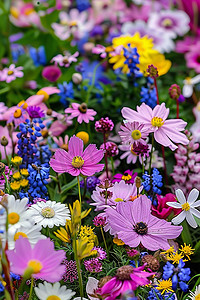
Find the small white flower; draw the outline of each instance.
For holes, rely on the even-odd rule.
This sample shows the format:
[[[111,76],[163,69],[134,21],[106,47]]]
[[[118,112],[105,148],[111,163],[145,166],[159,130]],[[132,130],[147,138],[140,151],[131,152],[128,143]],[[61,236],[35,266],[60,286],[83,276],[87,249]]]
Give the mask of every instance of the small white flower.
[[[40,232],[42,228],[41,225],[35,224],[37,225],[34,225],[30,223],[28,226],[22,226],[18,228],[9,228],[8,233],[8,249],[11,250],[15,248],[15,241],[21,236],[28,239],[31,245],[35,245],[40,239],[44,239],[48,238],[40,233],[42,232]],[[6,233],[2,234],[2,242],[5,242],[6,240]]]
[[[196,228],[197,224],[194,218],[194,216],[198,218],[200,218],[200,212],[195,208],[200,206],[200,200],[196,201],[199,195],[199,191],[198,190],[194,188],[189,194],[187,201],[182,190],[178,189],[175,192],[178,202],[167,202],[167,206],[168,205],[174,208],[181,209],[182,209],[182,211],[179,215],[172,219],[172,223],[176,225],[181,224],[185,218],[186,220],[191,227]]]
[[[34,289],[37,296],[40,300],[56,299],[57,300],[69,300],[76,294],[71,289],[67,289],[66,286],[60,286],[60,283],[58,282],[54,283],[53,285],[45,281],[43,282],[45,283],[39,283],[38,287],[35,287]]]
[[[200,74],[192,78],[188,78],[190,77],[186,78],[183,82],[184,83],[183,90],[183,96],[187,98],[191,97],[193,93],[193,89],[194,85],[200,82]]]
[[[59,202],[48,200],[50,201],[44,202],[45,201],[38,202],[30,207],[28,211],[30,217],[32,217],[36,224],[40,224],[41,226],[46,227],[52,228],[55,226],[64,226],[66,223],[66,219],[70,219],[69,209],[64,205],[66,204],[62,204]]]
[[[189,299],[187,300],[191,299],[189,300],[195,300],[200,299],[200,285],[198,285],[195,290],[195,292],[190,291],[190,294],[188,295]]]
[[[12,195],[8,195],[7,198],[7,202],[8,202],[7,206],[8,212],[8,220],[9,228],[11,227],[16,229],[20,227],[21,226],[26,226],[30,225],[31,221],[30,220],[27,212],[27,208],[28,198],[19,199],[15,200],[15,197]],[[0,219],[0,229],[2,229],[4,230],[6,222],[6,211],[4,211],[4,212]]]

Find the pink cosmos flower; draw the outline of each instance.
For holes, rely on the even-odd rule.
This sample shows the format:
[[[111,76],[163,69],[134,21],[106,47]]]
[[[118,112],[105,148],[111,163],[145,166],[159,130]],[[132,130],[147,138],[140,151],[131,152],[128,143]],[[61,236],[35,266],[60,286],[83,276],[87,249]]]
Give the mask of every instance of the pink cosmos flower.
[[[146,140],[150,132],[144,125],[139,123],[140,122],[131,122],[133,123],[128,122],[123,125],[121,125],[120,129],[123,131],[119,131],[119,134],[123,143],[128,143],[133,144],[134,142],[136,146],[137,145],[139,144],[137,143],[146,144]]]
[[[97,164],[100,162],[104,155],[102,150],[98,150],[94,144],[89,144],[83,152],[83,141],[77,137],[74,136],[70,138],[68,146],[68,152],[62,149],[58,149],[55,153],[54,158],[50,158],[50,164],[54,171],[58,173],[63,173],[67,172],[73,176],[77,176],[81,174],[85,176],[91,176],[95,174],[93,173],[100,172],[103,168],[105,164]]]
[[[62,67],[69,67],[72,62],[77,62],[77,58],[75,58],[79,56],[79,52],[77,50],[72,56],[70,53],[66,53],[64,56],[60,54],[59,54],[52,58],[51,62],[54,62],[57,66],[57,64]]]
[[[20,78],[24,76],[24,75],[23,71],[22,73],[23,67],[19,66],[21,67],[15,67],[15,64],[11,64],[8,68],[4,68],[0,73],[0,81],[7,81],[5,82],[9,83],[13,81],[17,78]]]
[[[115,182],[121,182],[119,181],[124,180],[126,184],[127,182],[128,184],[131,183],[131,184],[135,182],[135,178],[137,175],[137,173],[134,173],[133,175],[133,171],[129,170],[127,170],[123,173],[125,174],[121,174],[119,173],[113,176],[113,178],[112,182],[114,183]]]
[[[105,58],[107,55],[106,50],[105,52],[106,49],[107,48],[102,45],[98,44],[94,47],[93,46],[92,53],[96,54],[100,54],[101,59],[102,58]]]
[[[185,56],[188,69],[189,68],[193,68],[198,73],[200,73],[200,53],[199,55],[200,49],[200,41],[197,42],[197,43],[190,47],[189,51]]]
[[[151,214],[151,201],[146,195],[142,195],[136,199],[132,202],[119,202],[116,207],[116,209],[110,208],[106,208],[106,213],[109,224],[112,229],[125,244],[131,247],[137,247],[140,243],[149,250],[154,251],[161,249],[165,250],[171,248],[167,240],[177,238],[180,234],[182,230],[182,226],[174,226],[170,223],[164,220],[159,219]]]
[[[44,67],[43,71],[42,72],[42,76],[46,79],[51,82],[53,82],[57,81],[60,76],[62,75],[61,71],[59,67],[55,65],[52,65]]]
[[[80,104],[76,103],[72,103],[71,106],[73,107],[67,107],[69,108],[65,109],[65,113],[67,113],[72,114],[69,117],[69,119],[74,119],[72,118],[78,117],[77,119],[78,123],[80,123],[81,125],[82,122],[89,123],[89,121],[93,121],[94,120],[94,116],[98,113],[92,109],[88,109],[86,104],[84,103]]]
[[[181,209],[177,209],[172,207],[170,207],[165,203],[170,202],[177,202],[175,195],[171,193],[169,193],[164,196],[165,197],[158,195],[157,196],[158,203],[157,207],[152,206],[152,214],[157,217],[161,219],[165,219],[166,220],[169,215],[173,213],[174,216],[178,214],[182,211]]]
[[[49,238],[40,240],[35,244],[33,248],[32,248],[30,243],[28,239],[20,236],[16,241],[14,250],[7,250],[6,252],[9,261],[11,265],[11,271],[19,275],[23,275],[27,268],[32,267],[33,271],[32,277],[36,279],[40,279],[45,280],[49,282],[56,282],[61,280],[63,275],[65,271],[65,266],[61,264],[61,263],[65,257],[65,252],[62,250],[54,251],[54,244]]]
[[[172,142],[180,143],[184,145],[188,145],[189,141],[185,134],[179,132],[184,130],[187,123],[180,119],[174,119],[166,120],[169,113],[169,109],[165,107],[165,102],[160,105],[156,105],[153,109],[144,103],[140,106],[141,107],[137,106],[137,112],[129,108],[125,107],[122,110],[122,116],[130,122],[137,121],[145,125],[145,127],[154,133],[154,137],[157,142],[166,147],[169,147],[173,152],[178,147]]]
[[[96,290],[96,294],[103,296],[103,299],[108,300],[113,300],[117,299],[118,296],[122,295],[127,291],[132,291],[137,289],[137,287],[149,284],[150,282],[151,281],[147,278],[149,277],[155,274],[155,273],[144,272],[145,265],[135,268],[133,266],[128,265],[124,266],[123,266],[118,269],[115,276],[103,285],[103,287]]]
[[[61,148],[67,150],[68,150],[68,146],[69,136],[67,135],[66,134],[63,140],[63,138],[59,136],[59,137],[54,136],[52,137],[54,142]],[[52,151],[56,151],[56,149],[52,149]]]

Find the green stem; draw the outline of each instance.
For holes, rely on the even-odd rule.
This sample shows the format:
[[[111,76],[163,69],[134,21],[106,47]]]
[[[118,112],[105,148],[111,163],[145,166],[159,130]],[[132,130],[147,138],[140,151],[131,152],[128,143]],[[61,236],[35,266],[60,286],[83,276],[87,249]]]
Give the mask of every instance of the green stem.
[[[110,159],[111,159],[112,173],[113,177],[115,174],[114,161],[112,156]]]
[[[2,174],[5,180],[5,192],[9,194],[10,194],[10,189],[8,181],[6,176],[4,172]]]
[[[107,255],[108,258],[109,254],[106,241],[103,230],[102,226],[100,226],[100,228],[102,236],[104,243]]]
[[[34,280],[32,276],[31,279],[31,283],[30,292],[28,300],[31,300],[32,299],[33,287]]]
[[[149,170],[149,176],[151,173],[151,167],[152,161],[153,151],[154,137],[152,134],[152,146],[150,156]]]
[[[4,146],[4,150],[7,162],[9,168],[10,170],[10,163],[9,158],[7,154],[6,146]]]
[[[73,246],[75,258],[77,268],[78,276],[79,284],[80,294],[81,300],[82,300],[84,296],[83,287],[82,275],[81,273],[80,260],[78,258],[77,252],[77,248],[76,237],[74,237],[73,242]]]
[[[81,192],[80,183],[79,176],[77,176],[78,188],[79,197],[80,205],[80,209],[81,207],[82,202],[81,199]]]

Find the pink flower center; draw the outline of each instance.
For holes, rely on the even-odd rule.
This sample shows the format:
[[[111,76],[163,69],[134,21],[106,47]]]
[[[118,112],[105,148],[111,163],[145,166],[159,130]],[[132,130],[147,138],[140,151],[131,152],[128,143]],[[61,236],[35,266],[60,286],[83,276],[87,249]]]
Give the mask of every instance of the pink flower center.
[[[83,166],[84,162],[83,158],[80,156],[76,156],[72,159],[72,163],[71,163],[73,167],[77,168],[81,168]]]

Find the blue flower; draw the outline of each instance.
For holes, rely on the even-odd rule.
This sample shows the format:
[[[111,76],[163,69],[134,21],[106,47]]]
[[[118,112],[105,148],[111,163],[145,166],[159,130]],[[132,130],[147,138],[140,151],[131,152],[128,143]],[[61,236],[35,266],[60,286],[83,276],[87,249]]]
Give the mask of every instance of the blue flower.
[[[156,90],[153,84],[153,79],[149,77],[147,77],[147,87],[142,87],[141,90],[140,94],[142,98],[140,100],[141,102],[146,104],[152,108],[154,108],[157,104],[157,97]]]
[[[176,290],[178,286],[182,289],[183,292],[186,292],[188,288],[188,284],[186,282],[190,280],[190,272],[191,274],[190,268],[185,268],[185,263],[181,258],[177,267],[176,267],[172,264],[169,262],[167,262],[163,268],[163,278],[164,280],[168,280],[171,276],[172,278],[172,286],[173,290]]]
[[[14,62],[17,62],[19,57],[24,54],[25,54],[25,53],[24,49],[22,45],[13,43],[12,45],[11,43],[11,48],[12,58]]]
[[[100,183],[100,180],[95,176],[89,176],[88,178],[87,176],[86,182],[86,186],[89,191],[93,191],[96,187],[96,185]],[[80,183],[81,188],[84,188],[84,181],[83,179]]]
[[[154,206],[157,206],[157,200],[155,196],[156,194],[160,195],[161,193],[161,189],[160,189],[163,185],[162,179],[162,175],[159,173],[158,169],[154,168],[153,169],[152,173],[150,176],[146,170],[144,174],[142,177],[144,180],[142,183],[144,190],[148,192],[148,198],[150,198]]]
[[[30,57],[31,57],[33,61],[35,66],[46,65],[47,61],[46,54],[45,55],[45,50],[44,46],[41,46],[37,49],[33,47],[30,47],[29,51]]]
[[[89,1],[87,0],[76,0],[77,10],[78,8],[79,12],[85,11],[86,10],[91,7],[91,5]]]
[[[58,84],[58,88],[60,89],[60,93],[57,94],[60,96],[60,102],[65,106],[63,107],[67,108],[69,104],[69,101],[66,99],[69,98],[73,99],[74,97],[73,83],[72,82],[66,83],[68,82],[63,82],[63,84]]]
[[[48,199],[47,194],[47,188],[46,186],[48,183],[47,179],[49,178],[49,169],[50,169],[48,164],[43,164],[39,166],[36,162],[35,164],[31,165],[29,163],[28,167],[28,171],[30,175],[28,177],[29,183],[29,187],[28,192],[32,198],[33,199],[35,198],[39,198]]]
[[[148,295],[147,300],[159,300],[157,299],[164,300],[175,300],[175,295],[174,293],[170,293],[166,292],[162,295],[156,288],[152,288],[149,292]]]

